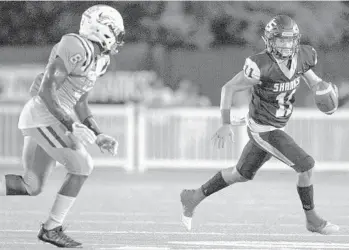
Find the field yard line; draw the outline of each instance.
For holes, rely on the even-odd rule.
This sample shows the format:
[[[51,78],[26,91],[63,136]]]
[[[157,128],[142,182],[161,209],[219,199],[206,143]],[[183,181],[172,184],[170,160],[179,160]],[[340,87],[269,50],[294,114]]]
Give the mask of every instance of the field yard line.
[[[198,232],[176,231],[134,231],[132,230],[128,231],[124,231],[92,230],[69,230],[70,233],[93,234],[142,234],[175,235],[212,235],[231,236],[232,232],[225,232],[227,233],[219,232]],[[319,235],[310,233],[305,234],[301,233],[296,234],[278,233],[233,233],[235,237],[236,236],[258,236],[281,237],[289,237],[293,236],[304,237],[319,237]],[[0,231],[0,233],[37,233],[37,230],[26,230],[18,229],[20,230],[12,229],[4,229]],[[328,237],[349,237],[349,234],[335,234]]]
[[[203,250],[205,246],[206,247],[248,247],[254,249],[287,249],[349,249],[349,243],[331,243],[311,242],[289,241],[170,241],[165,244],[158,244],[157,247],[136,245],[132,246],[131,245],[121,246],[123,244],[101,243],[89,243],[84,245],[89,246],[97,246],[102,250],[102,249],[137,250],[166,250],[170,249],[168,245],[177,246],[187,247],[194,246],[201,246]],[[15,242],[1,242],[0,246],[9,245],[40,245],[43,243],[35,242]],[[214,249],[218,250],[217,248]]]

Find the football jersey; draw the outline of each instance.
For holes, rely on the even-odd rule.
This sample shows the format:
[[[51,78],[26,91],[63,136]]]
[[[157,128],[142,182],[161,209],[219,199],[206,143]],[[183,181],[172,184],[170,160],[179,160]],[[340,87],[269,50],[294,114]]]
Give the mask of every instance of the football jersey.
[[[311,46],[305,45],[300,45],[298,51],[291,60],[279,62],[269,53],[265,51],[247,58],[243,69],[245,77],[258,80],[259,84],[254,85],[252,89],[252,97],[249,106],[249,110],[247,124],[259,132],[269,131],[278,128],[283,128],[288,121],[293,111],[293,104],[295,100],[295,94],[300,82],[300,76],[316,65],[317,61],[317,55],[315,50]]]
[[[62,85],[56,91],[60,106],[70,115],[74,115],[74,107],[81,96],[90,91],[94,86],[97,78],[105,73],[110,62],[110,59],[108,55],[95,55],[93,44],[87,39],[76,34],[71,33],[63,36],[60,42],[55,45],[52,50],[49,59],[50,64],[56,57],[60,57],[63,61],[68,74],[68,76]],[[42,99],[37,95],[44,74],[42,73],[36,77],[30,89],[30,93],[32,97],[25,105],[21,113],[18,126],[21,129],[42,126],[48,126],[59,122],[48,110]]]

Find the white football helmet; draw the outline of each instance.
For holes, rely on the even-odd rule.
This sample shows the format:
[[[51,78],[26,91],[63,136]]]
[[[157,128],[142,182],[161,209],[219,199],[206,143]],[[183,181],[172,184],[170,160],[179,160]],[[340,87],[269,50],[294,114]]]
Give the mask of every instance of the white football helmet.
[[[108,53],[109,51],[113,54],[118,52],[117,48],[123,45],[123,40],[125,32],[124,29],[123,19],[119,12],[115,9],[109,6],[105,5],[94,5],[86,10],[83,14],[81,20],[79,34],[87,38],[92,41],[99,43],[104,50]]]

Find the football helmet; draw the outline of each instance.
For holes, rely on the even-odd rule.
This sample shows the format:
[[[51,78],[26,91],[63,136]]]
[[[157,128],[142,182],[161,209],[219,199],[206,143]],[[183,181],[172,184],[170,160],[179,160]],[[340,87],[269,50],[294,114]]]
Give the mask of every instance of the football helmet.
[[[79,34],[83,36],[92,41],[99,43],[104,50],[103,52],[106,53],[110,52],[114,54],[118,52],[118,48],[124,44],[123,40],[125,32],[124,29],[123,19],[120,13],[115,9],[109,6],[105,5],[94,5],[86,10],[83,14],[81,19],[80,26]]]
[[[301,35],[299,31],[298,25],[296,23],[293,19],[286,15],[279,15],[270,20],[266,26],[264,32],[264,36],[262,36],[266,46],[268,52],[273,54],[275,58],[284,60],[293,57],[298,50]]]

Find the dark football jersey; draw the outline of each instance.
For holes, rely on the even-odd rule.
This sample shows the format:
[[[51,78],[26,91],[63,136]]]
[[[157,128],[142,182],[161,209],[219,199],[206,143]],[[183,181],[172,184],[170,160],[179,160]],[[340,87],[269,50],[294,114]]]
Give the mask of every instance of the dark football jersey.
[[[317,64],[317,55],[315,49],[308,45],[300,45],[298,51],[292,59],[290,60],[278,63],[272,55],[266,51],[263,51],[246,59],[244,67],[244,73],[247,78],[250,78],[261,81],[252,88],[252,96],[249,108],[249,115],[255,122],[261,125],[267,125],[279,128],[284,127],[292,114],[293,108],[293,104],[295,100],[295,94],[300,82],[300,76]]]

